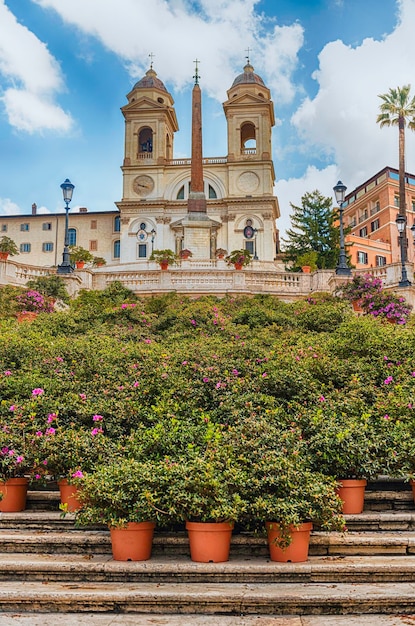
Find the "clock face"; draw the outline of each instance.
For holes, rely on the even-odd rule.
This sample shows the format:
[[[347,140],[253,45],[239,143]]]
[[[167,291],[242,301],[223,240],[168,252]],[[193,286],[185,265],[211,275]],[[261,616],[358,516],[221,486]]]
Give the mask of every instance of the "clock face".
[[[259,179],[255,172],[249,171],[242,173],[239,177],[237,181],[237,185],[239,189],[243,192],[248,193],[255,191],[259,185]]]
[[[143,197],[149,195],[153,191],[154,187],[154,180],[150,176],[146,175],[140,175],[135,178],[133,182],[133,189],[136,194]]]

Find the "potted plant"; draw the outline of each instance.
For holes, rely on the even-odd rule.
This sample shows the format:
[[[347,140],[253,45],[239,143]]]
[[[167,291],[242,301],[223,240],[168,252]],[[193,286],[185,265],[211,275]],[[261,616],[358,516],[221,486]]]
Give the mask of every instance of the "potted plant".
[[[169,249],[159,250],[155,249],[149,257],[151,261],[155,261],[160,264],[161,270],[166,270],[169,265],[175,264],[177,260],[177,256],[173,251]]]
[[[92,262],[93,267],[101,267],[105,265],[106,265],[106,259],[102,257],[94,256]]]
[[[317,270],[317,262],[318,254],[315,250],[310,250],[298,256],[296,261],[296,265],[300,266],[303,272],[304,273],[308,273],[313,272]]]
[[[307,450],[299,429],[293,427],[287,430],[280,429],[271,422],[265,422],[256,418],[248,418],[229,429],[227,436],[233,444],[241,477],[245,477],[241,486],[241,495],[246,504],[247,517],[241,521],[246,521],[247,525],[259,531],[266,527],[271,559],[282,561],[303,561],[308,559],[308,544],[313,523],[327,530],[339,530],[344,528],[344,521],[341,511],[341,501],[336,493],[336,481],[332,478],[311,470],[308,464]]]
[[[67,303],[69,302],[69,296],[65,285],[65,281],[59,275],[53,274],[55,275],[40,276],[35,279],[29,280],[25,285],[30,289],[38,292],[45,297],[50,299],[53,304],[57,299]]]
[[[75,263],[75,264],[78,269],[82,269],[84,267],[85,263],[89,263],[93,261],[93,254],[81,246],[69,246],[70,255],[70,259],[71,263]]]
[[[250,252],[246,249],[242,249],[238,250],[233,250],[226,258],[228,265],[234,265],[235,269],[241,269],[246,266],[251,262],[252,256]]]
[[[84,475],[80,492],[82,507],[76,514],[76,521],[78,525],[101,524],[107,525],[110,531],[113,556],[114,560],[148,560],[151,555],[153,533],[157,520],[166,516],[162,509],[163,495],[167,487],[166,480],[166,461],[139,461],[121,456],[99,467],[93,473]]]
[[[0,238],[0,260],[7,260],[8,256],[14,256],[19,254],[17,245],[12,239],[5,235]]]
[[[42,453],[47,462],[47,469],[50,476],[57,480],[61,495],[61,508],[72,512],[80,506],[77,496],[79,486],[82,482],[85,473],[92,472],[97,465],[107,462],[112,457],[115,446],[103,432],[102,427],[96,427],[90,430],[84,427],[67,427],[56,425],[56,420],[49,426],[42,434]]]
[[[40,313],[49,313],[53,312],[53,305],[49,299],[45,297],[39,292],[35,290],[29,289],[16,297],[16,300],[18,308],[17,318],[19,322],[32,320]]]
[[[0,433],[0,512],[17,512],[26,509],[26,499],[29,480],[27,476],[33,472],[37,462],[35,439],[26,428],[24,423],[20,424],[18,417],[12,417],[1,426]]]
[[[215,254],[216,258],[220,259],[224,259],[227,253],[227,250],[223,248],[218,248],[215,250]]]
[[[374,295],[382,291],[382,280],[369,274],[355,274],[350,281],[346,282],[337,292],[337,294],[346,299],[351,303],[354,309],[358,311],[362,309],[363,302],[370,301]]]
[[[180,259],[185,260],[186,260],[193,256],[193,254],[190,250],[185,248],[180,250],[179,255]]]

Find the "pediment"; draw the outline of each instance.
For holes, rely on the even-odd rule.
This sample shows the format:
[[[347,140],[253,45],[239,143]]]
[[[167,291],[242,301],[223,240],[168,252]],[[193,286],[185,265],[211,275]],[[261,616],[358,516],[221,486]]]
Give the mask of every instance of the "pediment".
[[[233,97],[233,98],[227,100],[223,105],[224,107],[237,105],[240,106],[258,105],[259,104],[264,105],[268,105],[272,104],[272,101],[266,98],[264,98],[254,93],[247,93],[245,92]]]
[[[147,110],[157,110],[162,111],[171,108],[170,103],[165,103],[167,102],[160,103],[146,96],[141,97],[133,100],[123,107],[122,106],[122,111]]]

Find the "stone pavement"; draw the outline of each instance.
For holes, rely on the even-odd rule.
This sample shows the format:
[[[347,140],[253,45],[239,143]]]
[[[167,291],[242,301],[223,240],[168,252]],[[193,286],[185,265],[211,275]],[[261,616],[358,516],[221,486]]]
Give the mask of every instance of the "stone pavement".
[[[36,614],[0,613],[0,626],[362,626],[415,626],[415,615],[381,615],[377,614],[328,616],[319,615],[313,616],[249,616],[245,617],[233,616],[177,615],[173,616],[163,615],[112,614],[83,613],[61,614],[52,613]]]

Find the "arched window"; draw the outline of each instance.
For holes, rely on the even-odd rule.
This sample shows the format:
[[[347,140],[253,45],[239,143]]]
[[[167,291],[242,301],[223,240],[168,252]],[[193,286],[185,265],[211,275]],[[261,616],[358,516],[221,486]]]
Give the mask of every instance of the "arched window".
[[[114,219],[114,232],[120,232],[120,217],[118,214]]]
[[[217,195],[215,190],[209,183],[208,188],[208,196],[210,199],[214,199],[217,198]]]
[[[179,191],[177,192],[176,199],[179,200],[187,199],[189,197],[190,189],[190,181],[188,183],[180,187]],[[210,184],[205,182],[204,187],[205,194],[207,198],[211,199],[215,199],[218,197],[217,192],[214,187]]]
[[[184,184],[179,190],[177,194],[176,199],[184,199]]]
[[[77,244],[77,233],[75,228],[69,228],[68,231],[68,242],[69,246],[76,246]]]
[[[139,133],[138,144],[138,151],[139,155],[146,156],[150,156],[153,150],[153,133],[152,129],[148,127],[144,127]]]
[[[254,124],[249,121],[241,126],[241,154],[256,154],[256,130]]]
[[[113,244],[113,255],[114,259],[119,259],[120,257],[120,240],[115,240]]]

